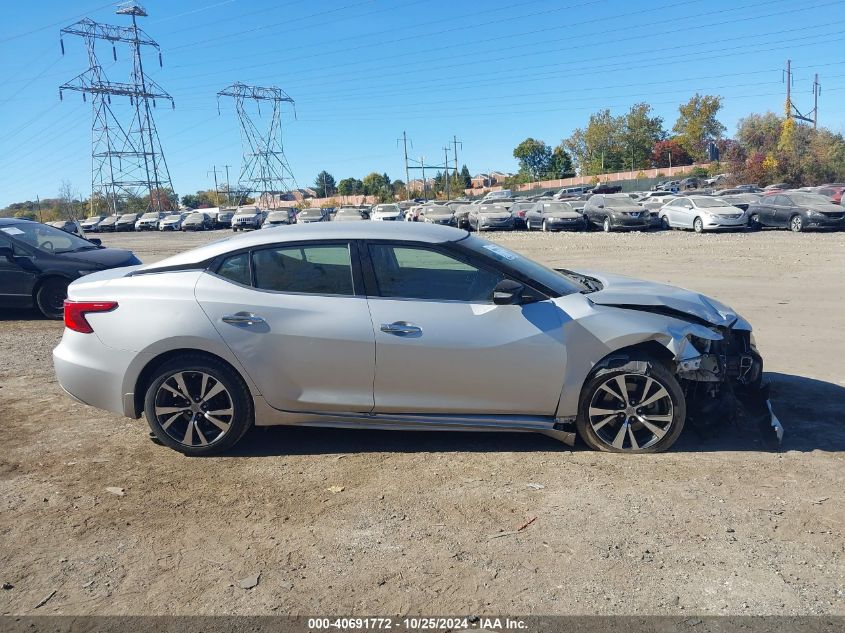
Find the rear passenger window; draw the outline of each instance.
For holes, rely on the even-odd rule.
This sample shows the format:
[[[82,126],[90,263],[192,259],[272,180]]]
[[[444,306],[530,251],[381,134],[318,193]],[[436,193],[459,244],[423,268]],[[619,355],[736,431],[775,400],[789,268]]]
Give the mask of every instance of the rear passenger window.
[[[240,254],[231,256],[227,258],[222,262],[217,271],[218,275],[237,283],[249,286],[251,281],[249,266],[249,253],[242,253]]]
[[[354,295],[351,262],[348,244],[338,245],[299,246],[264,249],[253,253],[253,265],[256,287],[264,290],[331,295]]]

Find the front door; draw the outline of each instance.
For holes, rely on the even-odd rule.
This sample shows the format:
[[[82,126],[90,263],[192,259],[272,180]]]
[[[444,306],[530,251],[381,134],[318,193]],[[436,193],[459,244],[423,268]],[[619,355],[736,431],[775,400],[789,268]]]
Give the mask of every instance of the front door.
[[[549,299],[526,305],[493,305],[492,290],[503,277],[499,271],[482,268],[435,247],[373,243],[368,246],[373,288],[368,286],[369,304],[376,338],[375,413],[493,414],[554,416],[561,392],[566,356],[559,309]]]
[[[319,412],[370,412],[373,407],[373,390],[375,343],[366,297],[356,292],[351,263],[350,243],[310,244],[304,245],[283,244],[231,255],[214,272],[202,275],[196,287],[196,298],[225,342],[241,363],[270,405],[280,410]]]
[[[15,258],[0,257],[0,303],[11,306],[23,306],[31,303],[36,274],[34,270],[25,270]],[[6,232],[13,235],[15,230],[20,234],[20,229],[11,226],[3,228],[0,234],[0,246],[12,249],[16,256],[28,257],[31,256],[2,233]]]

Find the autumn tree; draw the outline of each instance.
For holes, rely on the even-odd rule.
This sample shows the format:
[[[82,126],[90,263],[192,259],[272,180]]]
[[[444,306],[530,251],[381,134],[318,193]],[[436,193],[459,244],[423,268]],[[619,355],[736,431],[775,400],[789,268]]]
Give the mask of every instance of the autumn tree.
[[[674,126],[673,131],[688,154],[698,161],[707,159],[706,148],[709,141],[721,138],[726,128],[717,118],[718,113],[722,106],[722,97],[710,95],[701,95],[696,93],[688,102],[679,106],[679,116]]]

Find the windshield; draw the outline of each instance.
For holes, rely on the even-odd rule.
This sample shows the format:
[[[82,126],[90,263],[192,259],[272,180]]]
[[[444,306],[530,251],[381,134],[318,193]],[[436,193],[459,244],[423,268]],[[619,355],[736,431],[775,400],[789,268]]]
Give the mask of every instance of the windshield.
[[[826,197],[818,194],[802,193],[797,193],[795,194],[790,194],[789,197],[795,204],[802,205],[820,205],[818,204],[828,205],[832,202]]]
[[[142,219],[158,219],[160,215],[156,212],[151,212],[149,213],[145,213],[142,217]]]
[[[358,209],[350,208],[343,208],[339,210],[338,209],[337,215],[345,215],[343,216],[352,215],[360,215],[360,211]]]
[[[321,215],[321,209],[306,209],[301,211],[299,215],[305,217],[316,217]]]
[[[616,195],[605,195],[605,206],[615,209],[634,210],[642,210],[642,207],[634,202],[630,197],[625,194],[620,194]]]
[[[554,203],[544,203],[542,206],[542,211],[546,213],[553,212],[568,212],[573,210],[571,206],[567,203],[558,202]]]
[[[75,235],[54,227],[34,222],[27,222],[4,227],[0,231],[13,238],[41,250],[52,253],[64,253],[97,248],[94,244]]]
[[[197,221],[201,221],[205,218],[203,213],[193,213],[187,217],[185,221],[190,221],[194,222]]]
[[[432,206],[426,207],[423,210],[424,213],[433,215],[448,214],[452,215],[453,211],[449,207],[441,206]]]
[[[694,198],[692,199],[697,207],[702,208],[712,208],[719,207],[732,206],[727,202],[720,198],[703,198]]]
[[[253,208],[244,208],[242,209],[238,209],[235,214],[238,215],[252,215],[256,213],[257,213],[257,209]]]
[[[86,222],[95,222],[100,220],[100,216],[91,216],[85,219]]]
[[[121,215],[119,219],[124,221],[129,220],[135,220],[137,216],[135,215],[137,214],[133,214],[129,213],[131,214],[125,214]]]
[[[589,290],[586,286],[565,275],[555,271],[508,249],[475,236],[471,235],[457,242],[462,246],[485,257],[491,258],[506,265],[530,279],[534,280],[561,295],[565,295],[585,292]]]
[[[400,208],[396,205],[378,205],[375,209],[376,212],[387,213],[398,213]]]

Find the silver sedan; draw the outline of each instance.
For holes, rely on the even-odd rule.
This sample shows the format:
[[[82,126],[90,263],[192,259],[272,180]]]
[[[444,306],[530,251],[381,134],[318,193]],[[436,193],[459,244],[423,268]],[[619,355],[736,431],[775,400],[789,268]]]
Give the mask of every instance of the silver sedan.
[[[216,453],[234,445],[253,425],[297,425],[386,429],[538,431],[572,444],[578,436],[590,447],[613,452],[658,452],[672,447],[686,424],[731,419],[739,401],[748,405],[750,418],[781,434],[762,387],[762,362],[747,322],[723,304],[694,292],[613,275],[549,269],[503,247],[454,228],[418,223],[328,223],[295,225],[284,231],[260,231],[208,244],[157,263],[89,274],[70,285],[65,310],[66,329],[53,357],[61,387],[81,402],[132,418],[145,415],[154,434],[166,445],[191,456]]]
[[[659,210],[659,215],[663,228],[669,228],[692,229],[698,233],[715,230],[734,230],[747,228],[748,218],[743,210],[717,197],[705,196],[682,196],[670,200]]]

